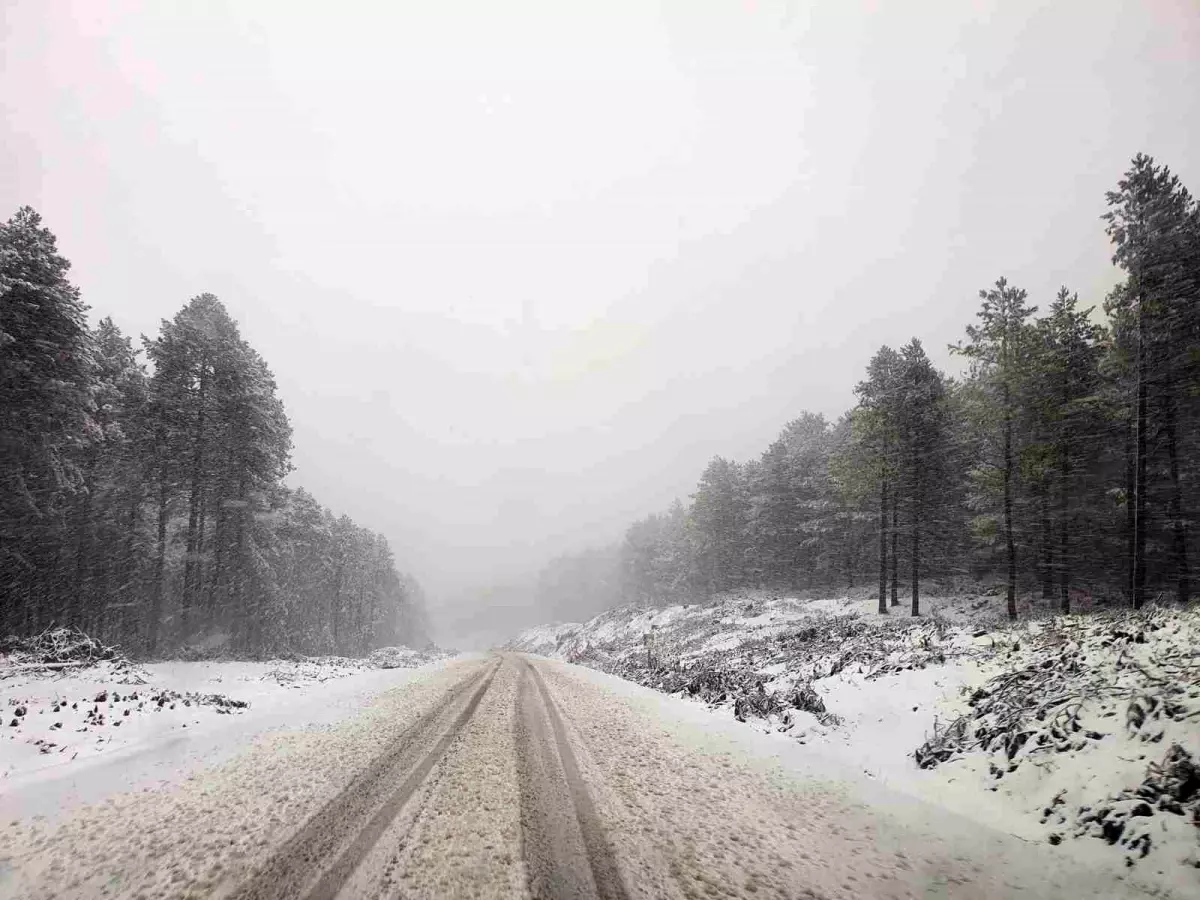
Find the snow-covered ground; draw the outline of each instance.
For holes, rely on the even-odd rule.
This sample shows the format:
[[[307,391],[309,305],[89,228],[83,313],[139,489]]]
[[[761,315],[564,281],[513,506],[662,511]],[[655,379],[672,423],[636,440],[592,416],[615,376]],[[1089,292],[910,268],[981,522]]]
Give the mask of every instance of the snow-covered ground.
[[[638,795],[640,803],[663,805],[662,818],[686,821],[699,855],[726,836],[741,836],[717,850],[718,855],[750,849],[752,858],[772,858],[766,844],[783,836],[800,839],[800,847],[775,848],[774,862],[788,859],[792,885],[801,884],[823,897],[1135,897],[1163,888],[1162,898],[1192,897],[1186,874],[1172,882],[1147,881],[1140,871],[1126,869],[1105,847],[1082,844],[1066,847],[1040,846],[1005,833],[1004,822],[957,810],[864,777],[857,767],[811,743],[804,745],[779,732],[749,727],[715,709],[649,690],[614,676],[574,665],[553,683],[560,691],[585,680],[623,702],[619,705],[596,696],[608,709],[601,733],[623,772],[653,766],[654,776]],[[881,851],[885,858],[895,851],[894,867],[923,872],[925,883],[900,892],[870,875]],[[810,866],[815,862],[844,867],[857,879],[826,887]],[[688,754],[652,749],[664,733]],[[626,828],[633,844],[644,843],[645,822]],[[779,819],[776,805],[790,796],[796,804]],[[779,791],[772,796],[761,793],[762,776]],[[964,876],[954,871],[961,863],[974,868]],[[691,799],[686,810],[680,797]]]
[[[364,660],[320,658],[264,662],[225,661],[157,663],[137,666],[115,660],[59,670],[31,671],[0,663],[0,817],[59,814],[80,803],[95,803],[114,793],[176,783],[199,769],[227,759],[264,733],[331,725],[362,707],[372,696],[441,668],[444,658],[403,649],[387,658],[388,669]]]
[[[757,732],[718,712],[579,666],[507,657],[455,661],[378,697],[338,727],[273,735],[170,788],[122,793],[51,823],[15,818],[0,830],[0,899],[53,900],[60,898],[298,897],[319,896],[541,897],[537,872],[574,896],[589,896],[600,852],[631,897],[826,898],[1056,898],[1079,896],[1132,900],[1145,892],[1136,870],[1115,869],[1111,858],[1083,867],[1051,845],[1034,846],[871,781],[782,734]],[[432,769],[422,769],[430,753],[441,755]]]
[[[1002,621],[1002,601],[993,596],[937,597],[924,601],[922,619],[908,618],[902,605],[881,617],[873,599],[840,597],[804,600],[759,594],[656,609],[628,608],[610,611],[587,623],[547,626],[526,631],[510,647],[587,666],[674,694],[698,699],[810,757],[930,801],[1033,842],[1089,853],[1096,849],[1125,866],[1136,866],[1142,881],[1200,890],[1200,771],[1200,610],[1154,609],[1135,615],[1117,611],[1060,618],[1026,601],[1016,626]]]

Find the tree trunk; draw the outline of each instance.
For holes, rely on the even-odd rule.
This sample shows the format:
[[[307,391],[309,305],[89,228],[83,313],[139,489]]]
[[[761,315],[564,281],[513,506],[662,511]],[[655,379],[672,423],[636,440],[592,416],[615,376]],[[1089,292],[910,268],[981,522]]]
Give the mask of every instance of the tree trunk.
[[[891,541],[891,573],[890,606],[894,607],[899,605],[898,594],[898,537],[899,533],[898,514],[899,499],[897,487],[893,484],[892,493],[892,518]]]
[[[1061,451],[1060,465],[1059,544],[1058,548],[1060,592],[1060,607],[1063,614],[1070,613],[1069,587],[1070,579],[1069,530],[1070,488],[1070,454],[1066,439],[1064,439]]]
[[[223,611],[228,604],[228,585],[227,570],[228,562],[226,548],[228,541],[228,512],[225,507],[225,500],[223,496],[218,498],[212,540],[213,556],[208,587],[204,600],[206,624],[210,629],[216,623],[219,611]]]
[[[919,577],[920,545],[921,483],[918,457],[914,448],[912,461],[913,483],[911,528],[911,615],[915,617],[920,615],[919,596]]]
[[[1141,349],[1139,340],[1138,359],[1138,412],[1135,417],[1138,424],[1138,437],[1136,441],[1136,460],[1134,474],[1133,550],[1133,605],[1136,611],[1146,600],[1146,429],[1148,425],[1146,405],[1147,394],[1145,353]]]
[[[83,490],[76,524],[75,571],[71,590],[73,595],[70,604],[70,623],[85,631],[90,630],[86,619],[88,611],[88,589],[90,577],[91,532],[93,504],[93,485],[94,459],[88,463],[83,482]]]
[[[1054,557],[1054,545],[1050,512],[1050,487],[1048,482],[1042,486],[1039,499],[1041,518],[1041,543],[1042,547],[1041,586],[1042,599],[1052,599],[1055,566]]]
[[[187,636],[190,614],[200,589],[199,561],[203,532],[204,457],[205,443],[205,407],[207,388],[207,359],[201,359],[199,376],[196,420],[193,438],[194,443],[189,502],[189,516],[184,577],[183,604],[181,615],[185,640]]]
[[[205,567],[205,556],[208,550],[207,531],[207,525],[209,517],[209,491],[206,489],[201,492],[193,574],[194,580],[192,612],[198,606],[203,607],[203,598],[207,580],[210,575],[210,567]]]
[[[1178,452],[1175,397],[1171,396],[1167,399],[1165,410],[1165,425],[1171,482],[1171,496],[1168,506],[1168,512],[1172,522],[1172,552],[1175,574],[1177,581],[1177,596],[1180,603],[1185,604],[1190,601],[1190,575],[1187,548],[1187,527],[1183,512],[1183,499]]]
[[[344,563],[339,560],[335,582],[335,590],[330,609],[330,621],[333,644],[335,653],[339,641],[341,598],[343,579]]]
[[[156,652],[161,624],[162,609],[164,594],[165,560],[169,497],[167,481],[163,473],[159,491],[157,534],[157,544],[154,583],[148,620],[147,647],[148,652],[151,656]]]
[[[1138,311],[1138,339],[1136,405],[1135,415],[1136,429],[1133,544],[1132,603],[1135,608],[1140,608],[1145,601],[1147,508],[1146,499],[1147,477],[1148,377],[1148,354],[1146,344],[1144,298],[1139,300]]]
[[[237,563],[236,535],[240,526],[235,523],[240,513],[237,507],[230,505],[231,487],[231,474],[237,470],[237,462],[231,445],[227,447],[222,472],[215,480],[214,488],[217,495],[213,541],[213,557],[206,600],[206,610],[207,620],[210,628],[218,622],[232,624],[236,634],[241,624],[238,620],[239,611],[232,599],[234,577]],[[242,495],[242,480],[240,476],[235,496],[240,499]]]
[[[97,574],[93,576],[92,586],[93,604],[95,611],[95,638],[102,642],[124,643],[124,634],[121,629],[120,612],[115,614],[110,610],[113,591],[113,565],[109,558],[103,557],[98,561]]]
[[[118,618],[123,638],[133,637],[126,632],[130,630],[136,632],[137,614],[131,615],[130,608],[124,605],[131,602],[129,598],[136,596],[139,610],[144,599],[141,580],[138,576],[137,543],[137,534],[141,501],[140,483],[130,489],[130,498],[122,559],[119,568],[119,579],[116,591],[123,609]]]
[[[911,616],[920,616],[919,595],[919,573],[920,529],[914,516],[911,535],[911,577],[912,581],[911,594]],[[914,501],[914,514],[919,514],[919,505]]]
[[[251,649],[256,649],[257,615],[249,606],[245,589],[246,547],[246,534],[245,523],[248,506],[246,496],[247,491],[245,475],[239,479],[238,492],[238,505],[236,509],[236,520],[233,543],[234,551],[232,563],[226,562],[230,570],[227,580],[229,585],[231,617],[244,623],[242,628]]]
[[[1135,424],[1132,420],[1125,429],[1125,460],[1126,464],[1125,485],[1126,536],[1127,540],[1126,573],[1126,583],[1127,599],[1132,605],[1134,594],[1134,578],[1136,551],[1136,502],[1136,482],[1135,478],[1136,460],[1134,437],[1136,429]]]
[[[1012,500],[1012,428],[1009,387],[1006,380],[1003,393],[1004,411],[1004,508],[1005,536],[1008,564],[1007,599],[1007,609],[1010,620],[1017,619],[1017,610],[1015,597],[1016,589],[1016,555],[1013,531]]]
[[[191,607],[196,586],[195,561],[198,554],[198,535],[200,519],[200,506],[201,488],[198,464],[194,470],[189,500],[189,511],[183,584],[182,611],[185,623]]]
[[[888,612],[886,595],[887,589],[887,491],[888,487],[886,478],[881,478],[880,485],[879,543],[879,581],[878,612],[883,615]]]

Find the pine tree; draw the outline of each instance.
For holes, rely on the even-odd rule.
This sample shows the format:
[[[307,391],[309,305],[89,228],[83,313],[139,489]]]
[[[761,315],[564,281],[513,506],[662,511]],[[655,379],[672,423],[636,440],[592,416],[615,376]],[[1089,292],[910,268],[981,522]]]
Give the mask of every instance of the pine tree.
[[[868,575],[866,567],[874,544],[880,542],[877,528],[881,520],[873,504],[877,498],[863,495],[856,500],[845,493],[839,479],[838,469],[843,458],[855,452],[856,443],[852,411],[840,417],[829,432],[822,476],[822,490],[824,498],[822,512],[829,525],[821,538],[828,547],[827,554],[836,558],[847,588],[854,588],[859,577]]]
[[[0,554],[0,627],[24,633],[51,624],[70,624],[156,656],[165,642],[176,647],[194,636],[228,634],[231,649],[254,654],[285,648],[360,653],[384,640],[423,639],[428,632],[419,584],[398,571],[386,539],[322,508],[303,491],[289,492],[281,482],[290,469],[291,428],[267,363],[238,335],[237,326],[217,298],[204,294],[187,303],[155,339],[142,339],[155,373],[149,379],[131,342],[108,317],[89,332],[78,292],[66,278],[69,266],[35,212],[25,207],[0,228]]]
[[[943,474],[949,458],[948,445],[945,380],[932,364],[918,339],[914,338],[901,349],[897,377],[898,401],[897,422],[899,473],[897,481],[899,502],[907,501],[911,575],[911,615],[920,616],[920,582],[922,555],[922,536],[931,530],[925,518],[935,514],[939,476]]]
[[[980,290],[981,308],[978,314],[979,324],[967,326],[968,342],[950,348],[970,358],[973,364],[972,374],[984,389],[976,395],[984,404],[979,420],[990,443],[998,444],[995,465],[1001,474],[1003,530],[1007,562],[1007,608],[1010,619],[1016,619],[1017,559],[1013,510],[1020,450],[1014,430],[1022,385],[1021,381],[1029,353],[1029,319],[1037,309],[1026,304],[1026,292],[1010,285],[1001,277],[992,289]]]
[[[748,506],[743,474],[738,465],[717,456],[709,464],[702,476],[693,499],[692,518],[701,543],[698,549],[699,560],[708,593],[727,590],[743,583],[745,560],[747,554],[746,525]]]
[[[212,488],[215,517],[212,543],[214,564],[208,591],[208,621],[229,621],[242,642],[256,643],[252,626],[262,618],[256,606],[265,594],[265,587],[257,577],[254,517],[256,510],[265,511],[270,489],[290,471],[291,428],[276,392],[276,383],[264,360],[242,340],[223,357],[227,365],[216,380],[218,433],[213,453],[222,463]]]
[[[1148,498],[1153,486],[1149,463],[1154,449],[1151,434],[1162,430],[1168,455],[1169,491],[1166,514],[1171,535],[1171,565],[1179,599],[1185,603],[1190,596],[1187,522],[1184,512],[1179,426],[1182,390],[1194,377],[1197,347],[1196,300],[1200,294],[1200,268],[1197,264],[1197,206],[1176,176],[1144,154],[1137,154],[1117,189],[1107,194],[1106,229],[1115,246],[1113,261],[1127,272],[1126,289],[1114,297],[1113,312],[1130,322],[1136,338],[1136,367],[1133,421],[1135,432],[1131,595],[1135,607],[1141,607],[1146,597],[1148,536],[1152,511]]]
[[[1181,600],[1191,596],[1191,510],[1200,500],[1200,480],[1191,461],[1200,454],[1200,206],[1166,168],[1140,155],[1109,199],[1108,230],[1127,278],[1105,299],[1109,327],[1097,325],[1071,292],[1062,289],[1041,320],[1023,292],[1003,280],[981,294],[981,309],[964,342],[951,348],[970,360],[969,376],[961,382],[941,378],[916,343],[897,356],[885,348],[872,361],[853,412],[834,429],[784,431],[759,459],[741,465],[719,460],[709,465],[685,519],[690,524],[692,565],[709,589],[759,581],[790,587],[829,585],[839,572],[851,583],[856,572],[876,563],[881,611],[896,603],[901,559],[910,569],[918,612],[921,574],[982,576],[1004,567],[1008,615],[1016,617],[1016,592],[1022,584],[1037,585],[1065,611],[1077,586],[1101,599],[1121,581],[1140,605],[1149,586],[1171,585]],[[655,525],[639,553],[647,574],[654,547],[665,545]]]
[[[741,473],[750,502],[747,512],[747,536],[755,549],[748,557],[760,560],[753,573],[760,582],[810,587],[829,582],[839,560],[831,535],[840,530],[828,469],[834,433],[823,415],[805,412],[786,425],[777,440],[773,442],[754,467]]]
[[[1029,392],[1029,406],[1044,440],[1039,458],[1045,460],[1048,483],[1057,489],[1057,546],[1055,555],[1060,606],[1063,613],[1071,611],[1069,597],[1073,551],[1071,543],[1074,484],[1079,481],[1076,473],[1098,464],[1091,437],[1103,426],[1103,416],[1098,395],[1100,346],[1103,330],[1091,322],[1091,309],[1078,310],[1078,295],[1063,287],[1050,305],[1048,315],[1036,323],[1027,382],[1038,385],[1038,390]]]
[[[35,629],[65,614],[75,574],[67,547],[67,519],[81,481],[74,457],[88,427],[90,344],[80,292],[67,279],[70,263],[57,252],[56,240],[33,209],[24,206],[0,228],[0,407],[5,413],[0,419],[0,594],[4,599],[0,623],[9,628]]]
[[[146,374],[130,339],[122,334],[110,317],[101,320],[92,334],[92,366],[88,377],[91,400],[90,427],[81,448],[82,485],[79,514],[80,546],[77,552],[76,601],[80,612],[74,623],[103,636],[111,626],[122,636],[136,629],[137,617],[129,614],[140,606],[139,578],[142,548],[140,533],[141,507],[144,499],[142,468],[143,427],[146,399]],[[116,612],[121,622],[109,622],[109,614]]]
[[[862,468],[856,467],[859,473],[875,483],[878,495],[879,599],[878,612],[887,614],[888,552],[889,529],[892,541],[891,556],[895,566],[898,510],[895,500],[897,467],[896,453],[899,442],[898,430],[901,394],[898,378],[901,366],[901,356],[889,347],[883,346],[872,358],[868,366],[868,377],[854,388],[859,401],[853,417],[857,449],[861,455]],[[893,605],[896,605],[896,584],[893,576]],[[892,518],[889,523],[889,497],[892,504]]]
[[[184,635],[197,626],[210,629],[219,618],[232,624],[230,604],[240,605],[245,598],[247,519],[252,492],[262,490],[286,474],[291,431],[275,393],[274,381],[260,357],[241,340],[235,323],[217,298],[206,293],[190,301],[170,322],[163,322],[161,335],[146,348],[156,368],[151,387],[163,462],[160,487],[176,482],[187,496],[188,517],[181,603],[181,624]],[[161,503],[160,522],[167,504]]]
[[[660,579],[657,565],[665,535],[666,516],[652,514],[644,519],[636,521],[627,528],[620,549],[621,592],[624,599],[640,604],[654,605],[662,601],[667,595],[666,587]]]
[[[661,518],[661,527],[652,564],[653,577],[658,588],[655,595],[665,599],[682,599],[699,586],[698,563],[695,528],[690,515],[680,500],[676,499]]]

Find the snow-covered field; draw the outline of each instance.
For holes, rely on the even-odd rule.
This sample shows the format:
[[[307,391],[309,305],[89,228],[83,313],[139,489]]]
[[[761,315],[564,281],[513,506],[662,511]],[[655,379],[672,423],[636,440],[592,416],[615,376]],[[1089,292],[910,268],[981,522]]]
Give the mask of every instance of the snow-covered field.
[[[114,793],[179,782],[197,769],[223,761],[266,732],[330,725],[361,708],[370,697],[440,666],[444,656],[399,648],[371,660],[316,658],[262,662],[226,661],[157,663],[139,666],[120,660],[103,660],[94,665],[39,670],[0,656],[0,816],[57,815],[80,803],[95,803]]]
[[[827,598],[808,601],[760,594],[725,598],[714,603],[612,610],[587,623],[548,626],[526,631],[510,647],[584,665],[671,693],[703,701],[821,763],[878,781],[1031,841],[1062,848],[1059,852],[1097,852],[1137,870],[1138,879],[1192,893],[1200,889],[1200,655],[1200,609],[1151,609],[1135,615],[1121,611],[1059,617],[1025,603],[1022,621],[1010,626],[1002,620],[1002,602],[991,596],[929,598],[916,621],[899,607],[880,617],[871,598]]]

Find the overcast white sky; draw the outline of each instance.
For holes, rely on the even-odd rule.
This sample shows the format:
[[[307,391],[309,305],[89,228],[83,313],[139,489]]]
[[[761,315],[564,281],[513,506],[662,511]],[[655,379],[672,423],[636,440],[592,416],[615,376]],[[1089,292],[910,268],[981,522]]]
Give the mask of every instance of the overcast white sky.
[[[136,336],[203,290],[218,294],[275,371],[296,432],[294,482],[387,536],[441,604],[466,586],[524,571],[554,552],[615,535],[627,521],[688,493],[710,455],[754,455],[802,408],[838,415],[873,350],[919,335],[938,360],[975,312],[977,290],[1004,273],[1044,305],[1063,282],[1098,304],[1113,278],[1101,221],[1104,195],[1139,149],[1156,155],[1200,191],[1200,5],[1194,0],[929,0],[606,0],[602,2],[128,2],[0,0],[0,215],[32,203],[55,232],[90,305]]]

